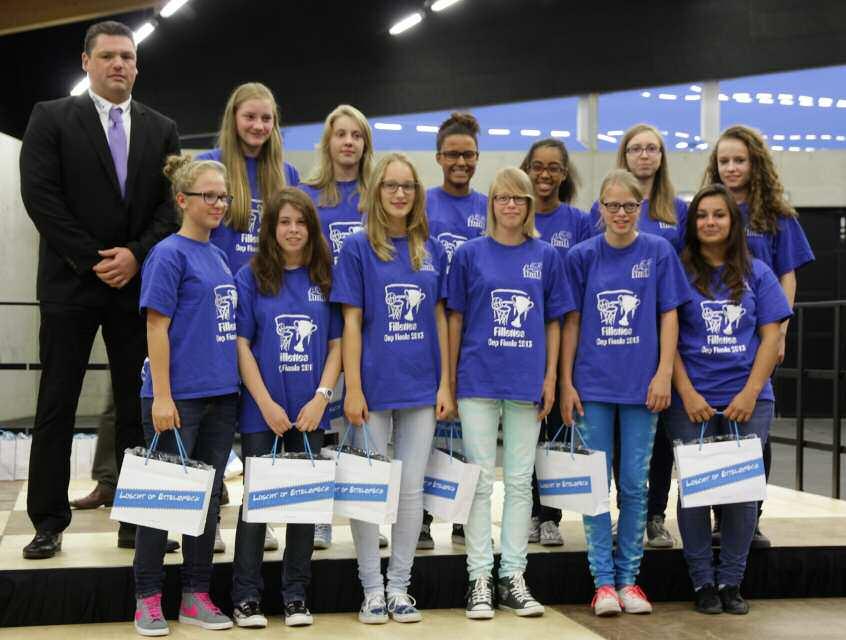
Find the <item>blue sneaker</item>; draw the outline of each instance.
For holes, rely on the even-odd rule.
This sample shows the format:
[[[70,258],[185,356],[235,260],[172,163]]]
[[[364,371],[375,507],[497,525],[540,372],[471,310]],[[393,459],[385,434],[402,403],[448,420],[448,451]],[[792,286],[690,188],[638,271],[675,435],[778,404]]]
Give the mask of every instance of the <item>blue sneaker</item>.
[[[388,610],[383,592],[372,592],[374,593],[366,594],[358,615],[359,621],[365,624],[385,624],[388,620]]]
[[[415,599],[406,593],[394,593],[388,595],[387,602],[387,609],[390,616],[395,622],[406,623],[418,622],[422,620],[422,613],[415,607],[416,603]]]

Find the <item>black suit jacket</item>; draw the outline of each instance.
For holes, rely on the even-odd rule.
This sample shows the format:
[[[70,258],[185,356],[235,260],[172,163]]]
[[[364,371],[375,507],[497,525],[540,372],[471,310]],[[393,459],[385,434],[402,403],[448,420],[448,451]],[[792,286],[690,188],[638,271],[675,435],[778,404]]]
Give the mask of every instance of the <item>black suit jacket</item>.
[[[140,271],[123,289],[113,289],[101,281],[91,269],[101,259],[98,250],[120,246],[129,247],[140,266],[153,245],[176,229],[175,215],[170,195],[170,183],[162,172],[166,156],[180,151],[177,128],[172,120],[134,100],[131,104],[131,125],[125,199],[121,195],[106,136],[92,99],[86,94],[35,104],[24,136],[20,157],[21,191],[25,207],[41,236],[36,296],[40,302],[96,306],[116,304],[127,309],[137,309],[140,286]]]

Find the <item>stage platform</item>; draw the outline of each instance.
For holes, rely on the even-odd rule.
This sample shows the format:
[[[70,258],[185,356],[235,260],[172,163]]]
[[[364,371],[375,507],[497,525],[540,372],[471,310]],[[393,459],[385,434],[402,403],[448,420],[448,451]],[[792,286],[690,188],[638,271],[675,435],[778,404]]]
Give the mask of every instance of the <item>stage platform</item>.
[[[108,519],[108,510],[76,511],[70,528],[65,532],[62,551],[53,560],[23,560],[21,550],[34,534],[25,511],[26,482],[0,482],[0,627],[129,621],[134,611],[132,564],[133,552],[116,548],[116,523]],[[846,502],[808,493],[801,493],[771,485],[761,526],[774,543],[770,549],[752,551],[742,593],[750,599],[846,597]],[[579,516],[566,513],[561,528],[566,546],[552,549],[531,544],[527,579],[539,600],[570,616],[586,613],[593,589],[587,566],[583,528]],[[410,590],[423,610],[462,608],[466,579],[464,548],[451,544],[449,523],[434,523],[435,550],[417,553]],[[313,581],[309,602],[313,613],[356,612],[361,598],[349,525],[339,519],[334,529],[334,544],[329,550],[314,552]],[[693,596],[679,544],[672,550],[646,550],[639,581],[654,602],[658,603],[687,601]],[[242,491],[240,478],[227,483],[232,501],[222,509],[222,535],[228,546],[225,553],[216,555],[212,593],[224,610],[231,611],[230,588],[235,526]],[[265,611],[271,614],[278,613],[281,550],[265,554]],[[175,618],[178,605],[180,553],[166,556],[165,614]],[[497,481],[493,503],[494,535],[498,547],[503,484]],[[71,498],[83,496],[93,487],[90,481],[72,481]],[[675,485],[671,493],[668,523],[676,538]],[[624,637],[606,629],[597,637]],[[284,526],[274,527],[279,540],[284,542]],[[592,621],[589,615],[580,624]]]

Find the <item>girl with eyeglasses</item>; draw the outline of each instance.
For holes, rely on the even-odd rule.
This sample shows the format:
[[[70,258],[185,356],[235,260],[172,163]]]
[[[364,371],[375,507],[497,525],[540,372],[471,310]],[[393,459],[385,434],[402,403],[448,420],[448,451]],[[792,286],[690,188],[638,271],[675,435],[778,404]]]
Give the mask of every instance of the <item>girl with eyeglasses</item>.
[[[471,188],[471,180],[475,173],[479,156],[478,147],[479,124],[474,116],[468,113],[455,112],[440,125],[436,140],[436,160],[443,172],[443,186],[430,188],[427,192],[426,199],[430,235],[440,241],[447,255],[448,262],[452,260],[455,250],[466,241],[481,235],[485,228],[487,197]],[[432,515],[425,511],[417,548],[423,550],[435,548],[430,529]],[[462,524],[453,524],[451,537],[454,544],[464,544],[464,533]],[[438,425],[443,429],[449,430],[448,425]]]
[[[212,465],[215,474],[204,533],[198,537],[183,535],[182,596],[178,621],[208,629],[227,629],[233,622],[216,607],[209,597],[213,547],[223,473],[232,444],[236,419],[239,384],[236,349],[236,310],[238,298],[232,274],[223,251],[210,242],[210,233],[222,223],[229,201],[226,167],[215,161],[191,161],[190,155],[170,156],[163,171],[172,182],[173,198],[182,224],[179,231],[158,243],[149,253],[142,267],[140,310],[146,314],[148,353],[142,372],[141,404],[143,428],[148,447],[155,434],[161,434],[157,450],[175,455],[179,451],[173,429],[178,429],[188,457]],[[137,605],[134,625],[140,635],[167,635],[168,627],[161,610],[163,566],[167,531],[138,526],[134,566]]]
[[[531,179],[537,203],[535,225],[542,239],[556,248],[563,262],[571,247],[592,236],[588,215],[570,204],[576,197],[578,179],[574,168],[570,162],[569,154],[563,142],[550,138],[538,141],[531,146],[520,167]],[[538,491],[536,475],[532,476],[532,496],[533,500],[530,527],[529,542],[539,543],[543,546],[560,546],[564,543],[559,528],[562,515],[561,510],[541,505]],[[540,439],[544,441],[551,439],[561,425],[559,399],[558,394],[549,415],[542,425]]]
[[[583,517],[588,548],[588,558],[596,589],[592,605],[597,616],[615,615],[623,610],[629,613],[651,613],[652,607],[644,593],[635,583],[643,553],[643,539],[646,522],[647,478],[658,414],[669,406],[671,377],[678,334],[677,308],[689,299],[688,285],[675,250],[664,238],[636,231],[643,196],[637,179],[625,169],[610,171],[603,181],[599,197],[605,232],[571,248],[567,258],[568,275],[574,292],[576,310],[565,318],[561,356],[561,412],[566,425],[576,421],[588,448],[605,452],[609,479],[614,455],[615,415],[619,414],[620,446],[620,513],[618,522],[617,547],[613,549],[610,513]]]
[[[535,225],[535,199],[529,178],[520,168],[505,168],[497,172],[489,192],[486,235],[466,242],[457,249],[450,268],[449,299],[450,374],[453,381],[462,427],[464,452],[468,460],[482,467],[465,532],[469,583],[465,615],[471,619],[491,619],[494,615],[494,602],[520,616],[541,616],[545,608],[532,596],[524,577],[527,561],[532,476],[540,425],[551,409],[555,394],[561,317],[574,308],[558,254],[548,243],[539,240]],[[491,537],[491,497],[495,476],[498,425],[502,420],[504,501],[502,521],[501,560],[497,582],[493,580],[494,561]]]
[[[350,521],[364,596],[358,619],[365,624],[385,624],[389,616],[398,622],[417,622],[423,618],[407,591],[415,549],[422,521],[423,481],[437,419],[443,420],[454,411],[448,375],[447,332],[445,309],[447,258],[440,244],[429,236],[425,210],[425,194],[414,166],[405,154],[391,153],[382,158],[374,169],[361,207],[367,218],[365,231],[346,237],[335,272],[330,301],[343,304],[344,325],[342,347],[346,384],[345,415],[354,430],[354,445],[364,449],[365,439],[361,426],[367,425],[369,446],[384,455],[393,432],[393,458],[403,461],[397,518],[392,528],[391,554],[387,574],[387,600],[380,565],[377,525],[355,520]]]
[[[692,299],[679,310],[680,333],[673,377],[675,391],[668,414],[667,428],[669,439],[687,442],[700,438],[700,425],[707,424],[705,435],[730,434],[729,422],[736,421],[743,435],[755,434],[765,443],[773,417],[774,397],[769,377],[778,357],[779,327],[793,313],[774,273],[764,262],[751,256],[745,242],[743,216],[729,191],[720,184],[703,188],[692,201],[687,222],[687,245],[681,257],[691,285]],[[695,608],[699,612],[745,614],[749,608],[739,591],[745,570],[746,560],[757,523],[757,503],[749,502],[722,505],[722,540],[718,559],[713,558],[709,507],[677,508],[684,554],[695,593]]]
[[[710,156],[703,180],[703,185],[715,183],[725,185],[739,207],[745,231],[747,245],[752,256],[764,262],[774,272],[780,283],[791,308],[794,304],[797,290],[796,270],[816,260],[798,218],[798,214],[785,198],[784,189],[768,149],[760,134],[748,127],[738,125],[726,129],[721,135]],[[789,319],[781,324],[777,364],[781,364],[784,360]],[[756,527],[752,548],[770,547],[770,540]],[[768,441],[764,451],[765,472],[769,479],[772,458],[770,445]],[[719,542],[720,523],[719,509],[715,509],[715,542]],[[760,519],[762,502],[758,514]]]
[[[244,388],[238,417],[243,457],[269,455],[277,437],[281,438],[286,452],[304,452],[307,437],[311,451],[319,452],[323,445],[323,430],[329,426],[326,410],[341,367],[341,319],[338,307],[328,303],[331,280],[331,258],[312,201],[298,188],[284,187],[267,201],[260,231],[259,248],[249,265],[235,276],[239,302],[238,345],[239,365]],[[260,607],[263,585],[261,573],[265,524],[245,523],[239,513],[235,543],[232,596],[235,623],[240,627],[264,627],[268,623]],[[313,620],[305,599],[310,581],[314,524],[287,524],[281,583],[285,625],[292,626],[311,625]]]

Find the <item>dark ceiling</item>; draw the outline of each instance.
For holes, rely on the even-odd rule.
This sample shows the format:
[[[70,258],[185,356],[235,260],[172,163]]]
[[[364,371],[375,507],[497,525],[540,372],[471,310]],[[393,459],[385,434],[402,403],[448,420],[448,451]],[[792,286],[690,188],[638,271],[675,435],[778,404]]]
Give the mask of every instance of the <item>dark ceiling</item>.
[[[392,114],[623,89],[846,63],[846,3],[841,0],[685,0],[578,2],[559,0],[466,0],[439,14],[429,14],[423,24],[395,39],[386,32],[391,23],[424,2],[406,0],[193,0],[171,19],[161,19],[158,30],[140,46],[138,79],[133,96],[175,119],[183,136],[215,131],[227,95],[240,81],[257,80],[271,85],[281,105],[283,121],[288,124],[318,121],[339,102],[351,102],[369,115]],[[0,37],[0,59],[7,86],[0,104],[0,131],[21,137],[34,102],[65,96],[82,75],[79,58],[88,21]],[[135,28],[154,14],[151,10],[114,16]]]

